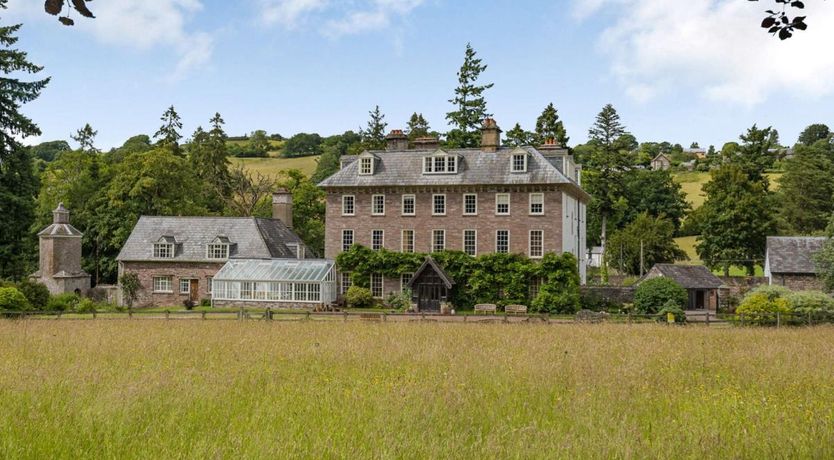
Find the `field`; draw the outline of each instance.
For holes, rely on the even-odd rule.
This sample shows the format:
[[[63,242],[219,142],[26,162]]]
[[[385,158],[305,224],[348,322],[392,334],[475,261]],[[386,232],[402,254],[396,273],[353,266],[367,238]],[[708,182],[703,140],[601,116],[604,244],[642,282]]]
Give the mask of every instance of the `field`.
[[[524,458],[832,458],[834,454],[834,349],[830,346],[834,327],[759,329],[607,325],[516,325],[313,323],[134,321],[0,321],[0,458]]]
[[[700,207],[705,202],[705,196],[702,191],[702,186],[710,180],[710,174],[706,172],[678,172],[673,175],[675,182],[679,183],[693,209]],[[770,181],[770,186],[771,190],[778,190],[779,180],[782,174],[780,173],[770,173],[766,174]]]
[[[262,174],[274,177],[278,177],[281,170],[296,169],[300,170],[309,177],[316,171],[318,156],[307,156],[309,157],[287,158],[230,158],[231,164],[243,164],[246,169],[253,172],[259,172]]]

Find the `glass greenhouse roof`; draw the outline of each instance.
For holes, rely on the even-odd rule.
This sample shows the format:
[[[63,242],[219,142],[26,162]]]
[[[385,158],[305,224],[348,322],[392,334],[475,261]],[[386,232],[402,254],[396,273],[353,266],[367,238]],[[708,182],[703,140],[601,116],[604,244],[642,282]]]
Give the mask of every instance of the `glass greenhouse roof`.
[[[333,260],[311,259],[234,259],[228,261],[218,273],[214,276],[213,280],[220,281],[326,281],[328,275],[334,268]]]

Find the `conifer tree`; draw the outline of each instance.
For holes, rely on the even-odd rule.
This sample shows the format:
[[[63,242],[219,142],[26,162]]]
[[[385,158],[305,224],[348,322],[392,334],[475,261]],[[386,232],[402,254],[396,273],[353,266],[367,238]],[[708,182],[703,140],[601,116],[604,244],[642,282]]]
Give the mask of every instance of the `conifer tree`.
[[[98,153],[99,151],[94,145],[95,138],[97,135],[98,131],[94,130],[88,122],[84,127],[76,131],[75,135],[71,135],[71,138],[79,144],[79,148],[82,152],[89,153]]]
[[[551,139],[561,146],[566,147],[569,140],[562,122],[559,119],[558,112],[552,101],[543,111],[537,119],[535,130],[537,143],[544,144],[547,140]]]
[[[513,128],[505,133],[505,138],[503,142],[504,145],[513,146],[518,146],[533,145],[536,141],[536,137],[535,133],[532,133],[523,129],[519,123],[516,123]]]
[[[21,24],[7,26],[0,23],[0,97],[0,217],[0,278],[18,279],[27,274],[27,265],[34,243],[29,231],[35,217],[35,198],[38,192],[38,182],[34,174],[31,157],[16,139],[41,134],[40,130],[34,122],[20,112],[21,105],[35,100],[48,83],[50,78],[33,81],[20,81],[19,74],[38,74],[43,68],[28,61],[27,53],[13,48],[18,39],[16,35]],[[6,9],[7,0],[0,0],[0,12]]]
[[[180,118],[173,105],[165,111],[160,119],[163,123],[159,130],[155,133],[154,138],[158,140],[158,145],[170,149],[174,154],[179,155],[182,153],[179,145],[179,142],[182,137],[179,131],[183,125]]]
[[[458,86],[455,90],[455,96],[448,101],[454,105],[455,110],[446,114],[446,118],[454,128],[447,134],[447,143],[452,147],[478,147],[480,143],[480,126],[483,120],[491,116],[487,111],[486,102],[483,94],[485,90],[492,88],[493,83],[479,85],[478,80],[482,72],[487,69],[487,65],[483,64],[481,59],[477,58],[477,53],[468,42],[466,48],[464,62],[457,74],[458,80]]]
[[[386,133],[385,131],[388,124],[384,120],[385,116],[377,105],[373,110],[369,112],[370,119],[365,129],[360,129],[360,136],[361,134],[363,148],[367,150],[379,150],[385,148],[386,141],[385,138]]]
[[[424,118],[422,113],[419,114],[414,112],[407,124],[407,134],[410,141],[414,141],[417,138],[429,135],[430,127],[428,122]]]
[[[220,114],[216,113],[210,121],[211,129],[207,132],[199,126],[193,135],[189,148],[189,159],[195,173],[200,180],[206,183],[207,188],[214,191],[208,198],[207,207],[212,211],[221,211],[223,207],[224,197],[229,194],[230,184],[229,162],[227,158],[228,154],[226,144],[227,136],[223,128],[224,122]]]

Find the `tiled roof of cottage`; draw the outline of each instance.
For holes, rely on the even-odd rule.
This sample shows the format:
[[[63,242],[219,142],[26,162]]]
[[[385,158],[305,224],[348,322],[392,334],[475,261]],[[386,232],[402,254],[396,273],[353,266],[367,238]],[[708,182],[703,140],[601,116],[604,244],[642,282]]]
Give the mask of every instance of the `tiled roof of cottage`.
[[[219,238],[228,238],[230,246],[229,258],[296,258],[295,252],[287,245],[296,245],[303,246],[301,239],[280,221],[273,219],[216,217],[171,217],[141,216],[116,260],[123,261],[217,261],[207,258],[207,246]],[[175,247],[174,259],[153,258],[153,244],[163,239],[174,241]]]
[[[685,265],[663,264],[655,264],[647,275],[646,279],[662,276],[673,280],[686,289],[716,289],[722,286],[723,282],[711,272],[707,267],[700,265]]]
[[[349,187],[421,186],[496,185],[526,185],[564,184],[575,190],[577,196],[587,199],[591,198],[575,181],[567,177],[539,151],[531,146],[518,148],[502,148],[495,152],[485,152],[480,149],[442,149],[442,152],[458,157],[457,173],[443,174],[423,174],[423,158],[436,153],[441,153],[441,150],[416,150],[363,152],[360,156],[371,154],[378,160],[372,175],[359,175],[359,162],[351,161],[331,176],[319,183],[322,188]],[[511,158],[513,154],[520,151],[526,152],[528,156],[526,172],[511,172]]]
[[[812,256],[821,249],[827,238],[823,237],[767,237],[767,261],[771,273],[810,274],[816,273],[816,267]]]

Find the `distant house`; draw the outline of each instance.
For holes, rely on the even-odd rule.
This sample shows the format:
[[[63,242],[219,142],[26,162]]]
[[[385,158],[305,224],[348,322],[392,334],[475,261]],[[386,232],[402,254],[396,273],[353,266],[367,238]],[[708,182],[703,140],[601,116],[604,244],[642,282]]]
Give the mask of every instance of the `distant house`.
[[[662,153],[659,153],[651,162],[651,168],[654,170],[669,170],[671,167],[671,161],[669,157]]]
[[[781,285],[793,290],[822,290],[824,285],[817,275],[817,270],[813,258],[815,253],[821,249],[828,238],[820,237],[768,237],[764,273],[771,285]]]
[[[693,156],[698,159],[705,159],[707,155],[707,149],[701,148],[687,148],[689,149],[684,149],[683,152],[688,155]]]
[[[698,265],[688,265],[656,264],[645,276],[642,281],[658,277],[665,277],[673,280],[688,291],[687,310],[700,310],[707,309],[715,312],[719,304],[719,289],[723,285],[722,281],[704,266]]]
[[[131,272],[137,274],[141,285],[135,306],[177,306],[188,300],[196,303],[203,299],[210,299],[212,294],[212,278],[230,259],[265,259],[269,258],[304,259],[308,252],[303,242],[290,228],[292,207],[285,191],[273,195],[273,219],[217,217],[163,217],[141,216],[117,258],[119,265],[119,276]]]

